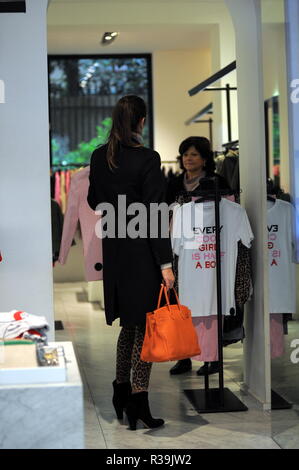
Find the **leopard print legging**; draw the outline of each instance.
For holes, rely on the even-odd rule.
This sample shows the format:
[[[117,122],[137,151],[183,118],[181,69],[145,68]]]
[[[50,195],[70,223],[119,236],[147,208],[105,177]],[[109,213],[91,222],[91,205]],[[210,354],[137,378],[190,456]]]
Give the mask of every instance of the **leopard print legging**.
[[[132,391],[137,392],[148,391],[150,372],[151,374],[152,363],[143,362],[140,357],[145,333],[145,326],[135,326],[137,327],[130,328],[122,327],[118,340],[117,346],[116,369],[116,379],[118,383],[122,383],[130,381],[131,369],[132,371]]]

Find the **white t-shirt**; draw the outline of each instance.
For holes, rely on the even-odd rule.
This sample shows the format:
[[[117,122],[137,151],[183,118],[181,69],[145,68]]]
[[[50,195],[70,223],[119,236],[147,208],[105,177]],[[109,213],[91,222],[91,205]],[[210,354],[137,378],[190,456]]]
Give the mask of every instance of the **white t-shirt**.
[[[32,314],[22,311],[13,310],[8,312],[0,312],[0,338],[9,339],[16,338],[21,335],[25,332],[31,329],[39,329],[44,328],[47,332],[49,329],[49,325],[45,317]]]
[[[174,253],[179,256],[178,270],[180,302],[189,307],[193,317],[217,315],[216,253],[215,205],[213,201],[202,203],[189,203],[175,208],[172,232],[172,244]],[[244,245],[249,248],[253,239],[253,235],[246,212],[241,206],[223,198],[220,203],[221,253],[222,309],[223,315],[230,315],[231,309],[235,309],[235,278],[238,249],[238,241],[241,240]]]
[[[295,272],[295,264],[293,261],[294,242],[293,237],[293,207],[289,202],[277,199],[268,210],[267,224],[268,226],[268,243],[269,265],[269,313],[292,313],[296,312],[296,295]]]

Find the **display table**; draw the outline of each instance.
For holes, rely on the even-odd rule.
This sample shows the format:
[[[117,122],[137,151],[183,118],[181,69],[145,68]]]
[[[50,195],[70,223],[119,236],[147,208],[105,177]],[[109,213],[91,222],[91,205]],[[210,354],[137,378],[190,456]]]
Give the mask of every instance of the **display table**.
[[[84,449],[83,387],[73,347],[71,342],[52,342],[49,346],[63,346],[67,362],[66,382],[19,385],[0,385],[0,401],[1,405],[0,416],[0,449]]]

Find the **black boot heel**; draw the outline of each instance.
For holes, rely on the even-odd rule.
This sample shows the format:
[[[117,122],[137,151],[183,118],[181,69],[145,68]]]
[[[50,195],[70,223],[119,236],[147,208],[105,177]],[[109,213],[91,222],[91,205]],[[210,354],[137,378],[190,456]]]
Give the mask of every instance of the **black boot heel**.
[[[129,418],[131,419],[128,418],[129,425],[130,430],[131,430],[135,431],[137,426],[137,420],[133,418]]]
[[[145,427],[151,429],[157,428],[165,424],[163,419],[156,419],[152,417],[149,406],[148,399],[148,392],[140,392],[131,395],[126,411],[131,431],[132,430],[136,430],[136,425],[138,420],[142,421]]]
[[[118,420],[122,420],[123,418],[123,409],[122,407],[118,407],[113,401],[113,403],[117,417]]]
[[[129,382],[117,384],[116,379],[113,383],[114,392],[112,400],[113,406],[114,406],[117,417],[117,419],[122,420],[123,418],[123,412],[125,408],[127,405],[129,398],[131,394],[131,383]]]

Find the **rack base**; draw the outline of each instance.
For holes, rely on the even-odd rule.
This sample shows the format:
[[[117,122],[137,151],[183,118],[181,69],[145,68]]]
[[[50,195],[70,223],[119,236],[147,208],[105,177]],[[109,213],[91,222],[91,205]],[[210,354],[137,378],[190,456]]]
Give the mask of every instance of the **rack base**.
[[[58,320],[56,321],[55,319],[55,331],[60,330],[64,330],[64,327],[62,321]]]
[[[248,409],[228,388],[224,388],[224,404],[222,407],[220,403],[219,390],[218,388],[216,389],[210,389],[206,392],[204,389],[194,390],[184,390],[184,392],[190,402],[198,413],[209,413],[232,412],[237,412],[248,411]]]

